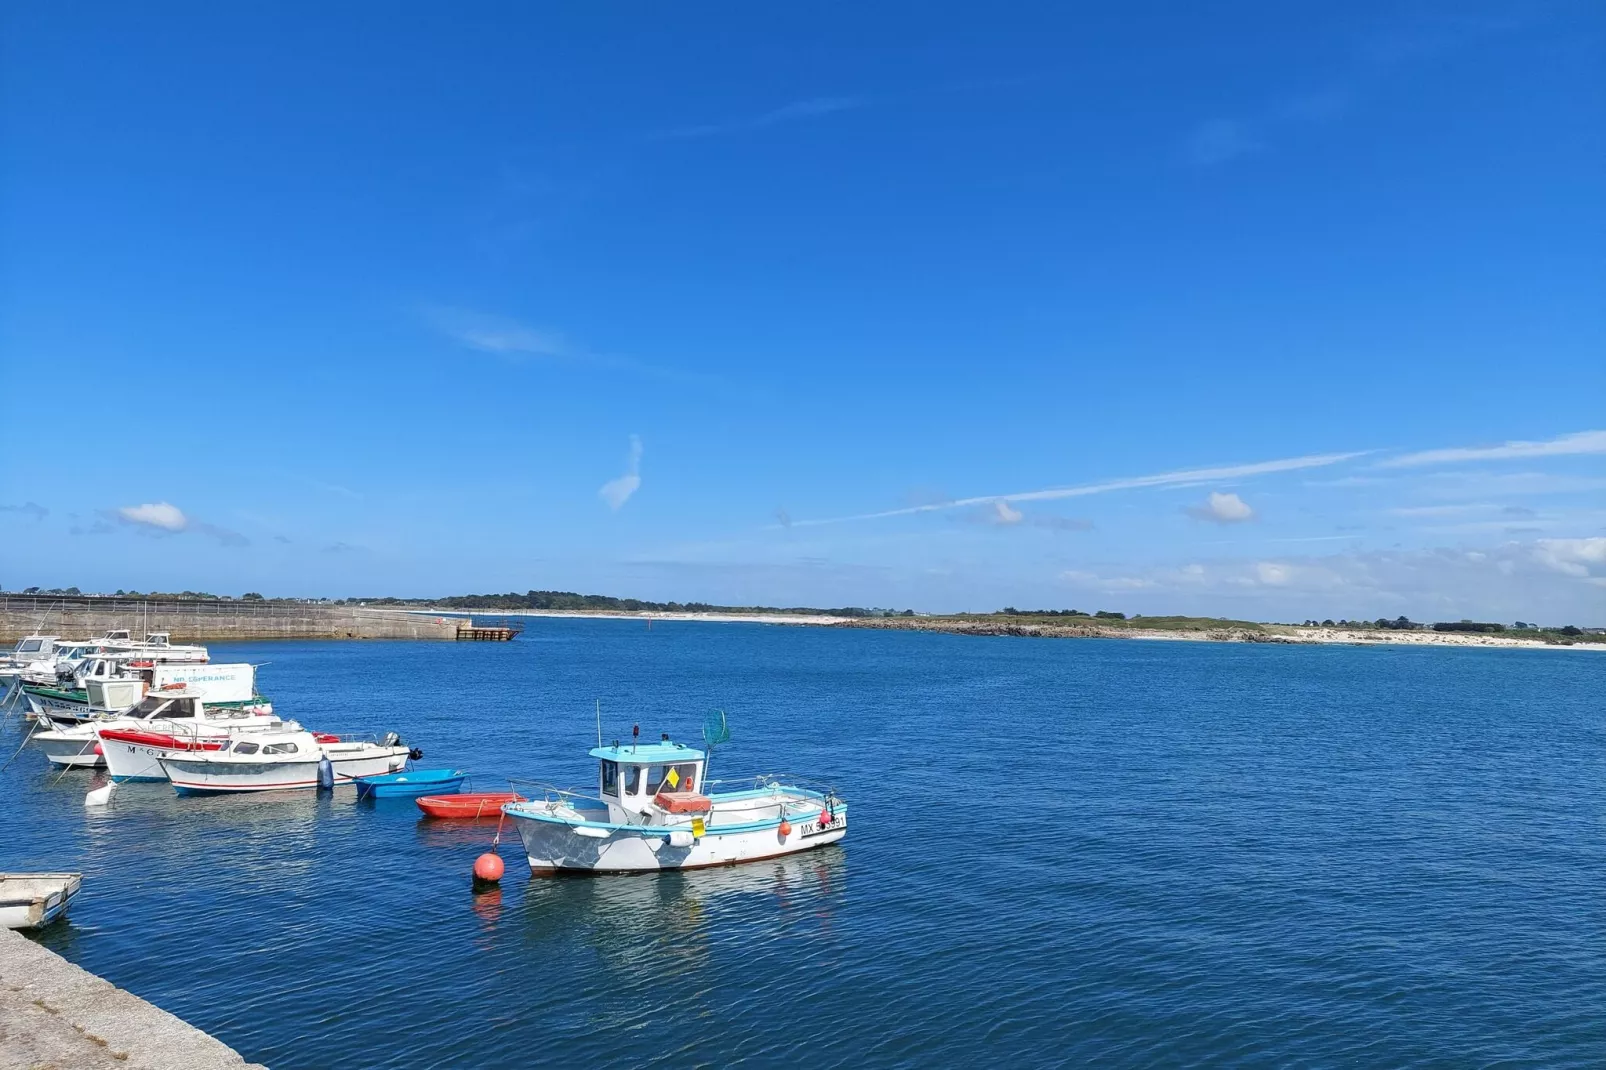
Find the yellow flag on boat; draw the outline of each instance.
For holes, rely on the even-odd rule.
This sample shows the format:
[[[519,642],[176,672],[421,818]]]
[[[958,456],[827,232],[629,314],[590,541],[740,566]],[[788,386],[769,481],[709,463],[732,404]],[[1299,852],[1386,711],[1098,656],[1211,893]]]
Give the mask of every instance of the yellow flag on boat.
[[[672,788],[678,787],[681,777],[677,769],[671,767],[667,774],[666,779]]]
[[[700,817],[694,817],[691,823],[692,831],[694,837],[700,838],[705,835],[706,828],[704,820]]]

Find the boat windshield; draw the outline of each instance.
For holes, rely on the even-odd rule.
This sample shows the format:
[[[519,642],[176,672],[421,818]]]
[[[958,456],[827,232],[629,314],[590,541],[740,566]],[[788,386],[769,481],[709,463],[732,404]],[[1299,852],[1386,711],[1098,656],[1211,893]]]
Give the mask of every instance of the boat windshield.
[[[40,651],[42,648],[43,640],[37,639],[25,639],[19,642],[17,649],[18,653],[32,653]]]
[[[159,695],[147,695],[133,712],[132,716],[143,719],[152,717],[167,710],[175,704],[175,700],[166,698]],[[168,712],[167,716],[182,716],[174,712]]]

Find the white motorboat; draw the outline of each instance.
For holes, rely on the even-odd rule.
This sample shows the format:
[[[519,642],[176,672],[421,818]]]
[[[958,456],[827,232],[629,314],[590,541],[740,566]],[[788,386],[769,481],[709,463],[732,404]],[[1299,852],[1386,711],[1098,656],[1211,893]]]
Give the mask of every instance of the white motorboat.
[[[589,753],[599,763],[597,796],[537,786],[544,797],[506,804],[501,810],[520,833],[533,874],[565,872],[626,873],[725,865],[786,855],[843,840],[847,825],[847,803],[829,787],[810,785],[794,777],[759,777],[704,794],[697,791],[706,767],[707,753],[664,738],[661,743],[600,746]]]
[[[81,886],[81,873],[0,873],[0,927],[15,929],[38,929],[64,915]]]
[[[355,778],[395,772],[403,768],[411,754],[422,754],[411,750],[393,735],[382,742],[321,738],[303,730],[237,734],[214,749],[171,752],[157,759],[179,795],[273,791],[315,788],[318,784],[320,763],[329,761],[334,783],[348,782]]]
[[[272,714],[232,708],[213,708],[194,690],[166,689],[150,693],[129,716],[139,723],[128,727],[92,724],[113,782],[167,780],[159,759],[169,753],[218,750],[235,732],[302,731],[298,722],[285,721]]]
[[[209,661],[209,653],[206,647],[198,645],[179,645],[171,643],[171,633],[158,631],[146,634],[141,642],[128,641],[126,632],[118,633],[124,637],[121,643],[108,642],[108,649],[158,664],[186,663],[193,664],[203,664]]]
[[[54,675],[55,653],[61,637],[36,633],[25,636],[18,640],[14,648],[4,659],[0,659],[0,686],[8,686],[25,677],[45,678]]]
[[[272,714],[271,702],[256,692],[255,666],[248,664],[158,664],[126,654],[109,654],[86,658],[69,681],[48,684],[24,683],[24,692],[33,714],[59,720],[83,721],[102,716],[118,716],[134,708],[148,692],[185,688],[197,692],[213,708]]]

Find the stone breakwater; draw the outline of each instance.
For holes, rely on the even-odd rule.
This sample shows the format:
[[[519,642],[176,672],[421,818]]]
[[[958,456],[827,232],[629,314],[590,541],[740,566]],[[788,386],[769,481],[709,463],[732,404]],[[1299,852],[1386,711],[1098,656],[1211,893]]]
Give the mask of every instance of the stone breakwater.
[[[20,934],[0,928],[0,1067],[54,1068],[84,1070],[267,1070],[260,1065],[248,1063],[232,1048],[173,1015],[71,963]]]
[[[119,598],[26,596],[0,595],[0,641],[8,645],[23,635],[40,632],[74,640],[100,635],[111,629],[128,629],[137,635],[157,631],[170,632],[175,642],[212,642],[284,639],[418,639],[455,640],[461,619],[433,613],[374,607],[208,600],[150,600]]]

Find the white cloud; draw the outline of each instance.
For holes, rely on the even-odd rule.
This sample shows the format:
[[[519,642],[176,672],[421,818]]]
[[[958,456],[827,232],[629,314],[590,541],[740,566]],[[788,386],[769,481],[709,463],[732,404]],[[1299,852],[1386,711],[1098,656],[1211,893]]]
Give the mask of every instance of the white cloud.
[[[630,438],[630,450],[625,474],[604,484],[599,490],[599,495],[617,512],[641,486],[639,470],[643,449],[639,436],[632,434]]]
[[[1183,470],[1085,485],[1006,494],[988,495],[942,501],[871,513],[825,519],[793,521],[795,526],[812,526],[879,519],[1004,502],[1048,501],[1142,488],[1180,486],[1333,465],[1365,455],[1368,450],[1340,453],[1312,455],[1239,465]]]
[[[1535,559],[1547,567],[1567,575],[1580,578],[1590,577],[1594,566],[1606,566],[1606,537],[1596,537],[1561,539],[1539,539],[1535,545]]]
[[[1255,575],[1260,583],[1270,586],[1284,586],[1288,584],[1293,574],[1292,570],[1288,565],[1272,562],[1260,562],[1255,565]]]
[[[1005,500],[994,501],[994,522],[1001,525],[1014,525],[1020,523],[1025,515],[1019,510],[1012,508]]]
[[[1204,503],[1186,510],[1189,515],[1195,518],[1221,524],[1241,523],[1254,519],[1255,515],[1254,510],[1235,493],[1211,492]]]
[[[183,532],[190,524],[189,518],[177,507],[165,502],[120,507],[117,511],[118,517],[127,523],[146,526],[172,532]]]
[[[1403,467],[1503,459],[1525,459],[1538,457],[1606,453],[1606,431],[1596,430],[1569,434],[1545,441],[1513,441],[1494,446],[1438,449],[1407,454],[1378,462],[1378,467]]]

